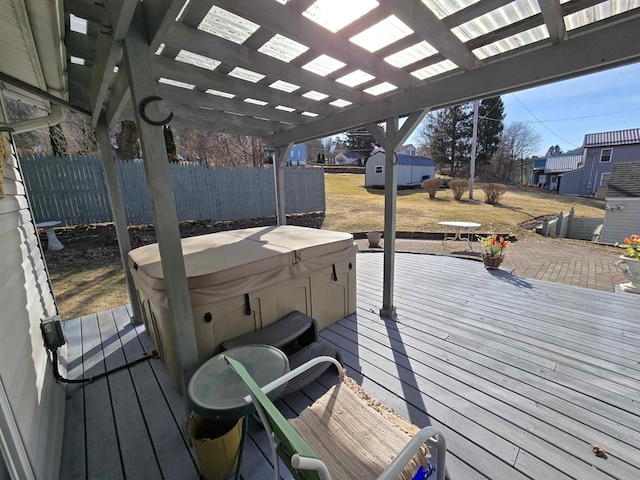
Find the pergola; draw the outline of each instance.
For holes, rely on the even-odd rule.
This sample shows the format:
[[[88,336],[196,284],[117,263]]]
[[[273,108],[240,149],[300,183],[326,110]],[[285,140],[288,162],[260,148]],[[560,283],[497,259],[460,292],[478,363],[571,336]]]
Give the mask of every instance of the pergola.
[[[55,103],[89,114],[99,138],[123,260],[130,248],[124,211],[113,166],[108,130],[120,119],[135,119],[138,125],[170,307],[173,313],[182,365],[188,368],[197,364],[194,330],[161,124],[170,117],[171,125],[261,137],[275,153],[274,167],[278,224],[285,223],[283,166],[292,144],[365,126],[386,150],[384,286],[381,315],[393,316],[396,174],[394,153],[429,110],[530,87],[622,65],[640,60],[640,1],[636,0],[395,0],[143,0],[38,2],[9,0],[18,15],[21,38],[3,21],[0,39],[8,47],[0,57],[1,79],[7,92],[49,108]],[[135,291],[128,278],[133,305],[136,309]]]

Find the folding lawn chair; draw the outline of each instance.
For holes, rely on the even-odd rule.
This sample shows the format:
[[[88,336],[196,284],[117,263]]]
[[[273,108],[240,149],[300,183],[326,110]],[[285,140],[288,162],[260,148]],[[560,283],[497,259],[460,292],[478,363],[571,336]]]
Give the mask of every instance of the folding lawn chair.
[[[342,383],[334,387],[289,423],[265,394],[316,364],[326,361],[336,364],[340,371],[344,372],[339,363],[332,357],[319,357],[299,367],[261,389],[241,363],[228,357],[223,358],[247,385],[251,393],[244,400],[248,402],[253,402],[271,443],[275,478],[279,480],[278,457],[283,461],[296,480],[397,480],[425,480],[435,473],[436,480],[444,480],[446,447],[444,436],[432,427],[425,427],[412,438],[400,430],[381,414],[364,404],[360,398]],[[435,466],[428,461],[429,456],[427,444],[437,449]]]

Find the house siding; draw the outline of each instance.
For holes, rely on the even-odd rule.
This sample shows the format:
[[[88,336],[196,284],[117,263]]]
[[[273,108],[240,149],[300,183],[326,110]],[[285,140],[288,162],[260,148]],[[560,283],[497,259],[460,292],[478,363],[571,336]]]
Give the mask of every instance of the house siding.
[[[0,337],[0,386],[6,395],[11,417],[9,421],[17,427],[22,445],[12,447],[25,450],[34,477],[39,480],[57,479],[58,475],[63,433],[65,392],[63,386],[55,381],[48,356],[44,348],[39,325],[41,320],[56,313],[56,309],[39,244],[16,159],[13,155],[4,169],[3,179],[5,198],[0,200],[0,251],[4,252],[0,259],[0,269],[3,273],[3,280],[0,286],[0,302],[2,309],[0,324],[3,333]],[[64,348],[61,357],[65,356]]]
[[[560,193],[567,195],[593,195],[600,186],[603,173],[611,173],[614,165],[620,163],[635,162],[640,161],[640,144],[633,144],[629,145],[616,145],[608,146],[586,147],[584,156],[585,162],[584,167],[579,170],[582,174],[575,190],[570,190],[566,185],[561,185]],[[600,162],[600,156],[603,148],[613,148],[611,161],[607,162]],[[566,180],[563,178],[562,183]]]
[[[606,204],[608,208],[604,220],[600,243],[607,244],[614,244],[617,242],[623,242],[625,238],[632,234],[640,233],[640,198],[608,198]],[[625,206],[622,210],[614,207]]]
[[[558,191],[559,195],[579,195],[580,187],[584,173],[582,168],[574,171],[565,173],[561,175],[560,185]]]

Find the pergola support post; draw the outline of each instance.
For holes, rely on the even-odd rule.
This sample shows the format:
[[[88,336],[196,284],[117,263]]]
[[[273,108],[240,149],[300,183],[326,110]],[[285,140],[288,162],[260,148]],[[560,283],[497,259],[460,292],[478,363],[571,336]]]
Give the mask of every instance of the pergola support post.
[[[199,364],[195,332],[179,230],[178,221],[167,154],[162,127],[148,123],[142,117],[138,108],[145,99],[156,96],[156,87],[151,60],[154,53],[150,48],[147,38],[142,7],[139,3],[124,43],[124,60],[128,71],[130,89],[143,156],[146,179],[149,191],[161,262],[177,348],[182,368],[181,382],[186,406],[187,400],[186,392],[189,378]],[[149,102],[146,107],[146,115],[153,120],[162,119],[158,107],[158,102]]]
[[[396,224],[397,198],[397,155],[395,151],[399,146],[403,144],[430,109],[426,109],[422,111],[415,112],[408,116],[400,129],[398,117],[391,117],[386,120],[386,129],[385,133],[376,123],[367,124],[366,127],[372,135],[385,150],[385,216],[383,237],[384,241],[383,303],[379,315],[384,318],[396,319],[396,309],[394,305],[394,290]]]
[[[96,130],[96,135],[101,152],[103,166],[112,213],[122,262],[125,273],[128,292],[133,314],[131,321],[133,325],[140,325],[142,322],[142,315],[139,300],[132,276],[128,267],[128,254],[131,249],[131,244],[127,226],[128,225],[115,165],[115,160],[109,137],[109,130],[106,125],[106,121],[103,115],[99,120]]]
[[[285,146],[277,147],[275,150],[273,161],[274,174],[275,196],[276,207],[277,225],[286,225],[285,191],[284,168],[286,164],[286,161],[293,147],[293,144],[289,144]]]

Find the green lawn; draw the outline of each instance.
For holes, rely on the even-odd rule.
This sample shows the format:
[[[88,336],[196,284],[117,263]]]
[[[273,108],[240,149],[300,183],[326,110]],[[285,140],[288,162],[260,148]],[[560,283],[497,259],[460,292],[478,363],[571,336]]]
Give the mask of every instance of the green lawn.
[[[484,203],[484,194],[479,185],[474,188],[474,201],[469,201],[466,193],[462,201],[454,201],[451,189],[440,189],[435,200],[430,200],[426,191],[419,189],[398,191],[397,212],[397,231],[441,231],[447,229],[437,225],[439,221],[472,221],[483,224],[482,231],[516,231],[519,224],[528,220],[545,215],[557,214],[561,211],[568,212],[573,206],[578,217],[604,217],[604,201],[586,198],[560,196],[555,193],[530,187],[509,186],[509,190],[503,197],[500,205],[489,205]],[[322,229],[352,232],[375,230],[382,230],[384,225],[384,190],[364,188],[364,175],[350,174],[325,174],[326,202],[326,216]]]
[[[502,205],[492,206],[483,203],[484,195],[481,189],[477,188],[474,202],[453,200],[451,191],[447,189],[439,191],[435,200],[430,200],[427,193],[421,189],[400,191],[398,197],[397,231],[443,231],[436,223],[445,220],[474,221],[483,224],[481,231],[513,232],[520,236],[525,232],[517,232],[517,226],[523,222],[539,216],[559,213],[575,206],[577,216],[590,217],[604,217],[604,202],[599,200],[559,196],[551,192],[521,187],[511,187],[503,198]],[[99,252],[94,247],[74,253],[72,245],[60,252],[46,252],[53,287],[60,313],[65,320],[102,311],[128,303],[125,279],[116,245],[102,248]],[[384,190],[368,190],[363,187],[365,175],[349,174],[325,174],[327,211],[322,228],[348,232],[382,230],[384,221]]]

